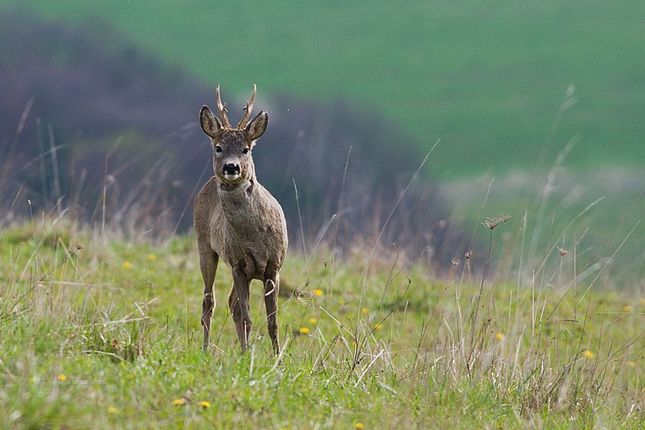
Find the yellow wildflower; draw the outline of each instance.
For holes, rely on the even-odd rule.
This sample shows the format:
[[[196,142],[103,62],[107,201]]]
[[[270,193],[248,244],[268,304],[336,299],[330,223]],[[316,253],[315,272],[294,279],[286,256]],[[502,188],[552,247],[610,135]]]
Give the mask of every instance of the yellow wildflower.
[[[148,254],[146,258],[149,262],[153,262],[157,260],[157,256],[154,254]]]
[[[318,324],[316,323],[318,322],[316,318],[311,318],[308,320],[310,324],[314,325]]]
[[[499,332],[498,331],[495,335],[496,340],[501,342],[504,338],[505,337],[503,333]]]
[[[198,405],[205,409],[206,409],[210,407],[210,403],[207,401],[200,401]]]
[[[356,422],[354,425],[355,430],[364,430],[365,427],[363,423],[359,422]]]
[[[631,313],[633,309],[632,310],[632,306],[628,305],[625,305],[623,308],[623,312],[627,313]]]
[[[382,323],[378,323],[374,326],[374,330],[377,331],[381,331],[382,329],[383,324]]]
[[[589,350],[586,350],[582,352],[583,357],[587,359],[592,359],[594,357],[594,353],[593,352]]]
[[[361,310],[361,313],[364,315],[368,315],[369,313],[369,309],[365,307],[364,306]]]
[[[58,381],[63,382],[64,382],[69,378],[64,374],[59,374],[57,377]]]
[[[132,269],[133,266],[131,262],[127,261],[124,261],[122,265],[122,268],[127,270]]]
[[[315,289],[313,292],[314,296],[320,297],[323,296],[324,293],[323,292],[321,289]]]
[[[186,404],[186,400],[183,398],[177,398],[172,401],[172,405],[175,406],[182,406]]]
[[[118,413],[118,409],[117,408],[113,406],[109,406],[107,409],[107,411],[108,413],[113,415]]]
[[[308,335],[310,332],[309,328],[305,327],[301,327],[299,330],[299,333],[302,335]]]

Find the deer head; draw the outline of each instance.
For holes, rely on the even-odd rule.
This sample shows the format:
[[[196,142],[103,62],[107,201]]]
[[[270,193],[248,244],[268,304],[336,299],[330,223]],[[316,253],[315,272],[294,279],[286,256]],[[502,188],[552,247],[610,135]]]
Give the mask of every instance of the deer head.
[[[228,110],[221,100],[219,84],[216,91],[216,102],[219,119],[206,105],[202,107],[200,114],[200,122],[202,130],[210,137],[213,150],[213,164],[214,172],[220,183],[229,187],[235,187],[244,183],[248,180],[253,179],[255,175],[253,162],[251,153],[256,141],[266,130],[268,123],[268,114],[262,111],[249,121],[253,107],[256,93],[255,84],[252,93],[243,109],[244,114],[234,129],[228,118]]]

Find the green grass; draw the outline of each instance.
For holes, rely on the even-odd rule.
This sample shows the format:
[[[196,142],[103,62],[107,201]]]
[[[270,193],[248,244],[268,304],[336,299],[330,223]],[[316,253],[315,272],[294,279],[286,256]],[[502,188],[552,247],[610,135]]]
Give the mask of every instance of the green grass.
[[[534,242],[533,253],[538,256],[543,255],[550,249],[553,255],[557,254],[556,246],[571,250],[577,245],[579,252],[578,268],[587,268],[601,261],[610,259],[602,284],[622,288],[645,276],[645,250],[642,245],[645,234],[643,215],[645,211],[645,173],[615,169],[597,169],[593,172],[575,173],[555,166],[548,174],[538,175],[522,172],[498,176],[484,176],[475,181],[469,180],[441,184],[441,195],[449,202],[452,212],[447,218],[469,232],[473,226],[478,225],[483,217],[500,212],[505,212],[512,216],[516,225],[521,224],[526,217],[527,243]],[[517,237],[510,233],[506,239],[516,241]],[[527,246],[527,256],[532,250]]]
[[[0,428],[205,428],[352,428],[361,422],[367,428],[586,428],[601,427],[642,428],[645,422],[642,372],[645,364],[642,320],[645,307],[643,292],[633,288],[622,292],[590,290],[586,279],[571,287],[572,259],[561,259],[535,272],[536,283],[507,281],[498,268],[489,272],[497,281],[485,281],[478,300],[480,276],[459,265],[439,279],[419,265],[402,263],[395,254],[358,252],[337,260],[323,249],[306,259],[299,257],[294,243],[284,269],[280,307],[281,339],[285,347],[281,363],[272,356],[264,322],[260,287],[252,288],[251,307],[255,324],[252,349],[241,355],[225,303],[231,280],[228,268],[220,266],[215,289],[218,303],[212,324],[214,344],[208,352],[202,353],[199,320],[202,286],[192,237],[174,237],[162,244],[127,240],[114,233],[103,236],[94,230],[76,228],[63,220],[48,220],[2,229],[0,241]],[[515,227],[505,223],[492,232],[497,247],[497,235]]]
[[[140,46],[171,64],[186,69],[214,86],[219,81],[227,91],[245,95],[255,81],[263,94],[285,92],[317,100],[347,99],[364,110],[381,113],[418,140],[420,154],[438,138],[444,139],[432,163],[434,173],[443,178],[475,176],[489,170],[498,174],[511,168],[533,167],[543,150],[552,155],[575,133],[583,139],[570,158],[570,165],[586,167],[615,163],[640,167],[645,159],[644,135],[645,63],[642,18],[645,12],[644,2],[594,0],[573,2],[564,0],[471,2],[465,1],[361,2],[219,2],[216,6],[206,1],[180,2],[164,0],[127,2],[61,0],[54,2],[33,2],[29,7],[47,16],[78,23],[91,16],[108,22]],[[575,85],[576,104],[566,113],[553,136],[550,131],[569,84]],[[4,0],[0,4],[25,6],[23,2]],[[405,138],[392,144],[406,146]]]

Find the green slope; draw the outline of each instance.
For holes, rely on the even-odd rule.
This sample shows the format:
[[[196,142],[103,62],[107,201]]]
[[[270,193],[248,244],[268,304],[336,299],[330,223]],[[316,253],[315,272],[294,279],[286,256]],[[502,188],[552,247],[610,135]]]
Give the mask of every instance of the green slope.
[[[34,3],[30,6],[49,17],[78,21],[91,17],[106,20],[149,51],[159,54],[166,62],[184,67],[214,85],[220,81],[226,90],[245,93],[255,81],[263,93],[289,92],[322,100],[347,98],[366,111],[375,111],[392,119],[421,142],[420,153],[440,137],[443,141],[432,164],[441,177],[472,176],[491,169],[497,173],[512,167],[534,167],[546,141],[548,153],[554,153],[574,134],[580,133],[582,141],[570,158],[575,166],[590,167],[606,162],[640,166],[645,158],[645,78],[645,3],[629,1],[535,1],[439,2],[413,1],[402,4],[382,1],[336,2],[216,2],[196,1],[140,0],[135,2],[63,1]],[[548,136],[568,85],[574,84],[577,103],[565,113],[553,137]],[[18,2],[0,0],[5,7]]]

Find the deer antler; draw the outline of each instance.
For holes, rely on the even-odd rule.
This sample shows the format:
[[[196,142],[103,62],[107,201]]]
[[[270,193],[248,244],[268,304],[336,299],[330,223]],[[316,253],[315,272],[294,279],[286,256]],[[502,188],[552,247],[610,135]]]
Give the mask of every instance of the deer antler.
[[[240,129],[246,126],[247,123],[250,118],[254,103],[256,94],[256,86],[257,85],[253,84],[253,91],[246,104],[243,110],[244,112],[243,116],[237,125],[237,128]]]
[[[227,128],[231,128],[231,125],[227,115],[228,110],[227,112],[226,106],[222,103],[220,91],[220,86],[218,85],[216,89],[216,100],[217,108],[219,112],[220,119],[222,120],[223,124],[223,126]]]

